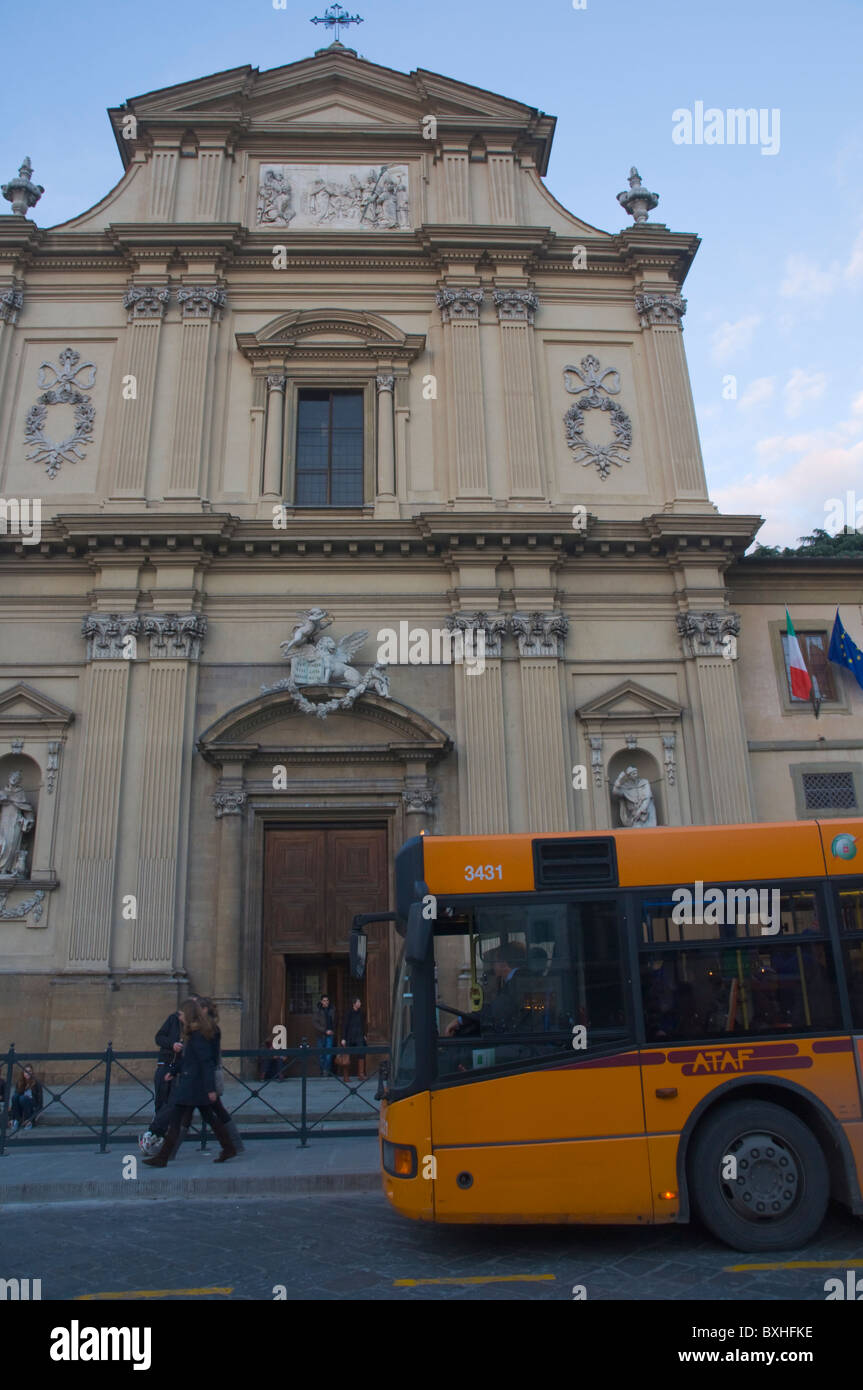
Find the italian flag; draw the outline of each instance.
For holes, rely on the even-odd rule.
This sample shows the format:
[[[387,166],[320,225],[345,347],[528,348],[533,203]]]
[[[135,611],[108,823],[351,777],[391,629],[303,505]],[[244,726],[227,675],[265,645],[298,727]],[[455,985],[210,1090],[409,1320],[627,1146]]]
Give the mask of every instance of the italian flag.
[[[792,695],[800,699],[809,699],[812,691],[812,682],[804,661],[797,636],[794,629],[790,616],[786,607],[786,621],[790,675],[790,680]]]

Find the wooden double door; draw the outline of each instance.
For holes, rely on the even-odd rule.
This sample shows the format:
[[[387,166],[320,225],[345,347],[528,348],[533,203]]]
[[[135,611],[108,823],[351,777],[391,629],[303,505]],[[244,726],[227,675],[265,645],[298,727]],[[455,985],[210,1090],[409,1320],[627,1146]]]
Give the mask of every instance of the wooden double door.
[[[265,834],[264,861],[262,981],[262,1040],[272,1037],[273,1026],[286,1025],[288,1047],[300,1046],[303,1036],[314,1044],[313,1014],[321,994],[328,993],[337,1013],[337,1035],[353,996],[363,998],[368,1042],[388,1040],[390,979],[389,923],[369,926],[368,962],[365,981],[352,980],[349,970],[349,938],[353,915],[388,910],[387,832],[384,826],[363,827],[324,825],[298,828],[269,828]]]

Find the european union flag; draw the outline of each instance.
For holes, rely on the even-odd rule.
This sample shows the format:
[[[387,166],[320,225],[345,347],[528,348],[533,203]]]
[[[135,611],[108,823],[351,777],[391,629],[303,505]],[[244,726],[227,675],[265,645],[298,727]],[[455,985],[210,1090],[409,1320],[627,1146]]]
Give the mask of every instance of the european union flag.
[[[830,660],[847,668],[852,671],[859,686],[863,690],[863,654],[846,632],[842,623],[837,609],[828,655]]]

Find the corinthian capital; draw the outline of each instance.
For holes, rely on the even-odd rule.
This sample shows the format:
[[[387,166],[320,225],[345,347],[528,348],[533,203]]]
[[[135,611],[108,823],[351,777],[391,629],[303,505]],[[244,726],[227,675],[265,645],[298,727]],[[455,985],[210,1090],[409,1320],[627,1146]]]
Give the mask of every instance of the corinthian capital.
[[[446,617],[446,627],[451,631],[458,631],[462,633],[484,631],[485,658],[501,657],[501,639],[508,626],[508,617],[504,614],[489,614],[483,610],[472,613],[463,612]]]
[[[635,306],[642,327],[657,326],[673,326],[682,327],[682,318],[686,311],[687,301],[679,295],[641,293],[635,296]]]
[[[734,612],[716,611],[689,612],[677,615],[677,628],[683,640],[684,651],[687,657],[727,657],[731,649],[729,639],[738,635],[740,630],[740,616]]]
[[[531,291],[515,289],[494,289],[493,296],[500,322],[525,322],[532,325],[534,321],[534,316],[539,304],[539,299],[536,293]]]
[[[133,285],[127,288],[123,297],[123,305],[129,312],[129,321],[145,319],[158,320],[164,316],[170,297],[170,289],[166,286],[155,286]]]
[[[569,626],[567,617],[560,612],[545,613],[537,611],[528,615],[520,614],[513,614],[510,619],[509,626],[511,632],[517,638],[520,657],[560,657],[563,653],[563,645]]]
[[[184,286],[178,290],[177,298],[181,306],[183,319],[197,319],[218,317],[218,313],[226,304],[227,296],[224,288],[211,286]]]
[[[97,614],[86,615],[82,621],[82,634],[87,640],[87,661],[129,659],[135,656],[135,640],[141,626],[141,620],[138,614]]]
[[[0,322],[10,323],[13,327],[17,321],[18,315],[23,305],[23,294],[20,289],[10,288],[0,292]]]
[[[479,321],[479,309],[484,297],[483,289],[470,287],[461,288],[445,287],[436,292],[436,303],[441,310],[443,323],[455,320]]]
[[[143,620],[143,632],[150,637],[150,659],[177,659],[196,660],[200,657],[201,644],[207,630],[207,620],[205,616],[195,613],[184,615],[171,613],[146,615]]]

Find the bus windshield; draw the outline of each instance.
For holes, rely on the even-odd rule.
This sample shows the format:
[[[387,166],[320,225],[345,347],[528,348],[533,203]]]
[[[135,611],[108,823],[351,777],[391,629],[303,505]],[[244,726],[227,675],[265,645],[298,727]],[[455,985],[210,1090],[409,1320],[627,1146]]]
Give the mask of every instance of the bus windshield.
[[[490,1068],[560,1053],[619,1044],[629,1036],[617,901],[610,897],[591,901],[549,901],[487,906],[479,904],[453,927],[440,919],[435,939],[438,1076]]]

